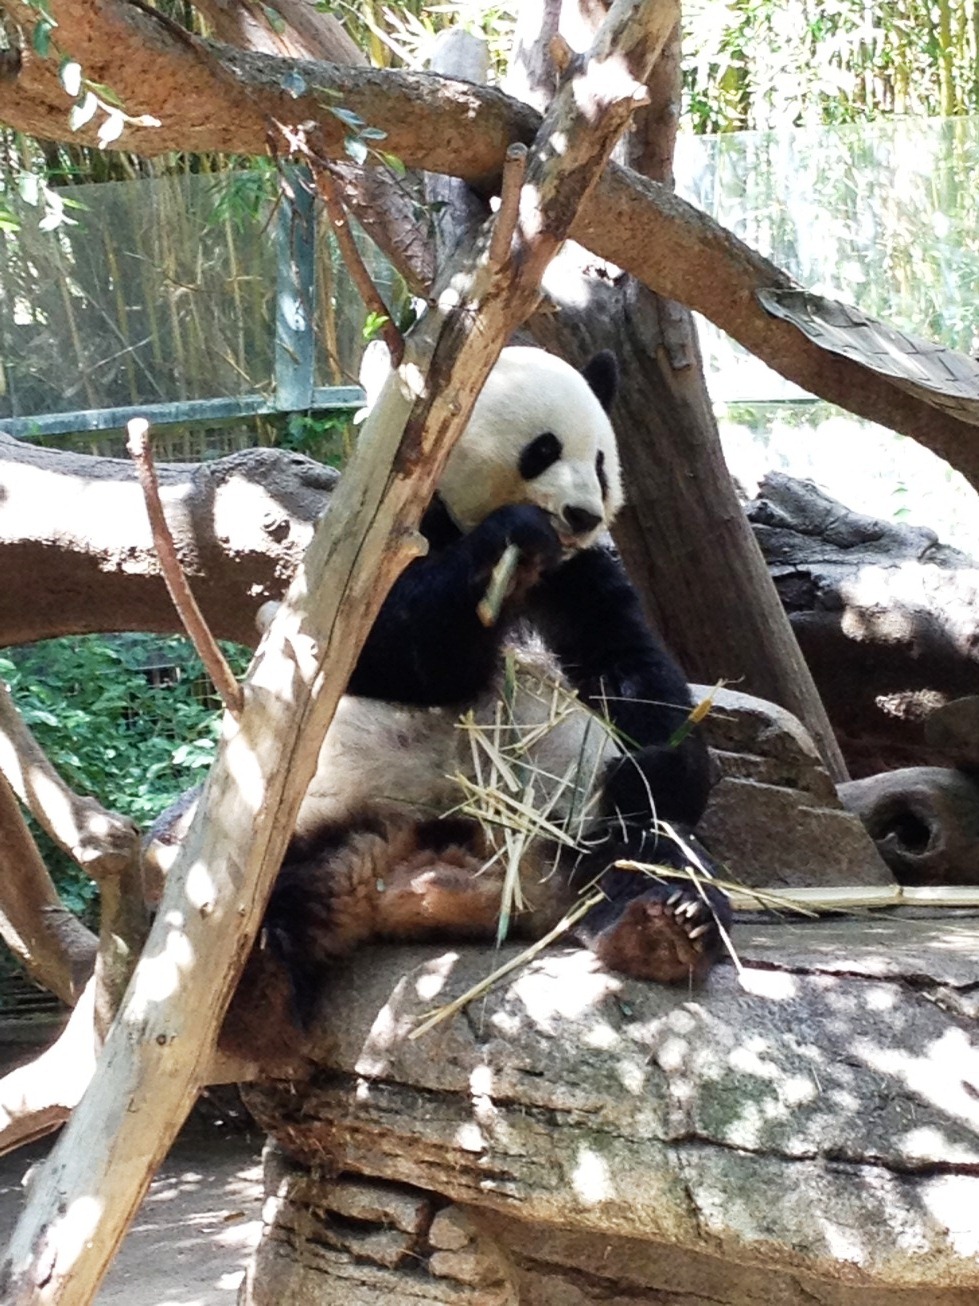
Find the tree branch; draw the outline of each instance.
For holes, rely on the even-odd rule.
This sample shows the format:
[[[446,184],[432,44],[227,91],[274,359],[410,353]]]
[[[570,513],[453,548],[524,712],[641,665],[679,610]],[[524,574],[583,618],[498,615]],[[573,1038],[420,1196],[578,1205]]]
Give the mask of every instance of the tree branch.
[[[393,367],[399,367],[405,350],[403,337],[374,282],[355,242],[338,184],[327,165],[315,159],[307,152],[306,157],[312,173],[317,191],[324,206],[346,269],[365,307],[380,323],[380,333],[385,342]]]
[[[128,126],[118,145],[149,155],[173,149],[264,154],[268,122],[317,124],[316,151],[342,159],[346,129],[331,111],[338,103],[387,134],[383,146],[409,166],[459,176],[479,186],[493,186],[500,175],[507,146],[515,140],[530,142],[540,121],[537,113],[495,90],[419,73],[344,68],[234,51],[206,42],[178,42],[168,30],[119,0],[50,0],[61,40],[91,78],[112,85],[131,114],[149,113],[161,120],[161,127]],[[941,410],[860,362],[831,354],[806,337],[795,325],[768,314],[756,298],[759,290],[792,286],[787,275],[707,217],[662,187],[611,165],[576,217],[571,236],[598,255],[627,270],[654,290],[702,313],[775,369],[810,392],[917,439],[952,464],[979,488],[979,436],[973,424]],[[72,135],[67,126],[68,101],[57,77],[56,60],[39,60],[24,35],[18,71],[0,81],[0,118],[17,129],[50,138],[96,143],[98,122]],[[0,0],[12,23],[21,23],[25,9],[13,0]]]
[[[142,496],[131,462],[36,447],[0,434],[0,565],[5,579],[0,587],[0,645],[26,643],[60,634],[136,629],[172,633],[181,629],[159,570]],[[298,454],[272,449],[253,449],[200,465],[158,465],[158,479],[181,566],[191,577],[205,619],[218,636],[251,645],[256,642],[255,613],[264,601],[280,597],[339,478],[338,473]]]
[[[0,934],[31,976],[69,1005],[74,1004],[91,973],[96,953],[96,940],[63,904],[26,825],[13,790],[0,774]]]
[[[137,859],[139,835],[135,825],[127,818],[105,809],[94,798],[76,795],[57,772],[25,723],[4,685],[0,681],[0,770],[16,795],[51,838],[89,877],[98,880],[116,875]]]
[[[150,425],[144,418],[129,421],[127,447],[133,459],[145,501],[156,552],[168,591],[182,623],[226,708],[236,719],[240,716],[243,704],[242,690],[203,617],[177,556],[174,541],[165,517],[148,437]]]
[[[90,979],[82,992],[65,1028],[51,1047],[30,1062],[10,1072],[0,1080],[0,1156],[41,1137],[63,1124],[83,1094],[93,1074],[97,1055],[97,1041],[93,1024],[95,980]]]

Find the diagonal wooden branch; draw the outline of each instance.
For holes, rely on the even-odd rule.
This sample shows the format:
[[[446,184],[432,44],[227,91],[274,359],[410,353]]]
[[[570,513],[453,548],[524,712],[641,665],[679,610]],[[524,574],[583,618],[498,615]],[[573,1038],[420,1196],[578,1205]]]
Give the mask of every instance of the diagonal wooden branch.
[[[537,113],[496,90],[424,74],[349,68],[281,59],[198,42],[189,48],[143,13],[117,0],[50,0],[61,41],[94,79],[113,85],[131,113],[151,113],[162,126],[128,128],[118,145],[152,155],[172,149],[264,153],[268,121],[316,124],[319,150],[332,157],[343,158],[345,129],[331,111],[339,103],[387,134],[383,146],[409,166],[455,175],[481,186],[493,186],[501,171],[506,148],[514,140],[530,142],[540,122]],[[953,465],[979,488],[979,436],[973,422],[940,410],[920,395],[909,393],[861,361],[831,354],[791,322],[767,313],[758,292],[793,286],[787,275],[707,217],[660,186],[622,168],[610,165],[578,213],[571,235],[596,254],[625,269],[655,291],[699,311],[775,369],[810,392],[917,439]],[[19,129],[48,138],[96,141],[97,122],[74,135],[67,129],[68,102],[57,76],[56,60],[38,60],[25,33],[21,50],[0,81],[0,119]],[[13,27],[24,22],[25,7],[17,0],[0,0]]]
[[[137,859],[139,835],[135,825],[127,818],[103,808],[95,799],[74,793],[55,769],[27,726],[4,685],[0,681],[0,771],[20,800],[51,838],[87,875],[97,880],[118,875]]]
[[[89,1083],[96,1063],[97,1041],[94,1025],[94,997],[96,981],[91,978],[82,992],[65,1028],[53,1045],[29,1063],[19,1067],[0,1078],[0,1155],[44,1136],[65,1122]]]
[[[403,337],[371,276],[353,237],[349,217],[342,198],[340,185],[328,166],[306,153],[306,157],[311,169],[317,192],[324,206],[346,269],[365,307],[380,322],[380,333],[387,346],[392,366],[399,367],[404,351]]]
[[[92,971],[96,953],[96,939],[62,903],[23,817],[13,790],[4,777],[0,775],[0,935],[35,980],[70,1005],[74,1004]]]
[[[59,775],[24,722],[4,685],[0,682],[0,858],[5,873],[0,876],[0,919],[3,936],[33,977],[68,1002],[73,1002],[95,966],[95,1020],[100,1036],[105,1034],[146,936],[147,920],[141,885],[138,830],[130,820],[103,808],[94,798],[76,795]],[[63,905],[12,795],[16,795],[56,844],[100,885],[100,928],[97,949],[92,935]]]
[[[210,1057],[220,1020],[249,947],[332,712],[386,588],[417,546],[412,532],[450,448],[507,336],[535,303],[541,271],[561,241],[635,105],[633,83],[611,77],[616,43],[646,40],[651,63],[675,20],[675,7],[657,0],[622,0],[612,8],[597,56],[567,81],[544,124],[531,160],[513,255],[501,271],[490,270],[485,255],[450,265],[432,310],[409,338],[405,362],[384,388],[342,484],[260,649],[245,684],[245,707],[238,724],[226,718],[224,737],[190,834],[170,879],[148,944],[92,1082],[38,1181],[0,1269],[0,1291],[10,1306],[57,1301],[65,1306],[89,1302],[151,1176],[193,1101]]]

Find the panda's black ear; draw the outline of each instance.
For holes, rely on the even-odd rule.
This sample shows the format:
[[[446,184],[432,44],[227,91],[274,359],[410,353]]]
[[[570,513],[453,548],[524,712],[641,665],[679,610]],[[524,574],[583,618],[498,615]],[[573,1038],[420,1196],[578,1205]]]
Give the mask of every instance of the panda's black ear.
[[[610,412],[618,389],[619,371],[616,357],[611,351],[603,350],[592,357],[582,370],[582,375],[598,399],[606,413]]]

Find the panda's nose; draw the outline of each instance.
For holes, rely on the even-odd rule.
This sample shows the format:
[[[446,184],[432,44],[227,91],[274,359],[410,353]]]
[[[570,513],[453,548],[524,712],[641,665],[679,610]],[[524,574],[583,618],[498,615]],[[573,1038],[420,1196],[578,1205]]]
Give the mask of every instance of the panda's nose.
[[[579,535],[584,535],[596,529],[602,522],[603,518],[590,510],[582,507],[569,505],[563,508],[562,513],[563,518],[574,534]]]

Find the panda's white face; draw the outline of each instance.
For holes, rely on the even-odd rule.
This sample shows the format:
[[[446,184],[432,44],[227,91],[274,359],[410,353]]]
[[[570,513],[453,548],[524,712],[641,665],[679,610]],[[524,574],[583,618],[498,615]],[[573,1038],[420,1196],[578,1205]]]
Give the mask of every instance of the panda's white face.
[[[510,347],[503,350],[476,403],[470,422],[451,454],[439,485],[439,494],[460,530],[470,531],[497,507],[523,503],[535,504],[548,513],[563,545],[569,550],[587,547],[610,525],[622,502],[619,460],[612,427],[599,399],[579,371],[555,356],[534,348]]]

